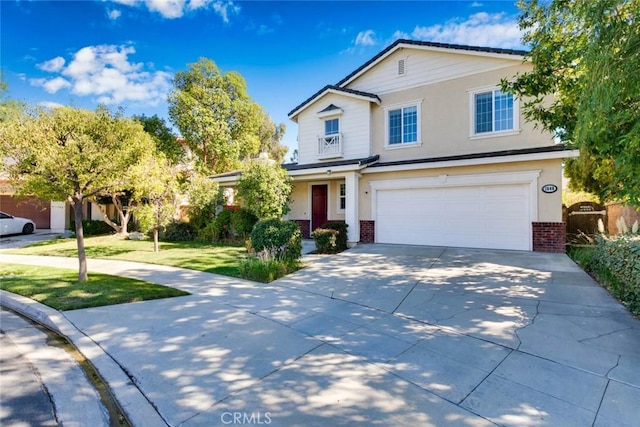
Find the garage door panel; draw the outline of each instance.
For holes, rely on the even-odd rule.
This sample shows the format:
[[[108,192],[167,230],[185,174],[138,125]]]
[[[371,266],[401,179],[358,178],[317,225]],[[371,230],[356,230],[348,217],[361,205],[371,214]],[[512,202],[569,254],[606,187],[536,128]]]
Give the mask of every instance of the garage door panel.
[[[50,228],[50,202],[41,200],[34,197],[15,197],[8,195],[0,195],[0,210],[9,214],[30,219],[35,222],[37,229],[46,229]]]
[[[388,243],[508,249],[530,250],[530,214],[529,185],[502,185],[381,190],[377,191],[376,214],[376,240],[381,243]]]

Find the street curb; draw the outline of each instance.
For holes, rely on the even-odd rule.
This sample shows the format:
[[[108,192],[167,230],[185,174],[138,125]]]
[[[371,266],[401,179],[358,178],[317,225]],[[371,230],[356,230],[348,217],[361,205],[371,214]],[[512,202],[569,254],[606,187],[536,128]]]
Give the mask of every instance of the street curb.
[[[0,305],[17,312],[63,336],[74,345],[77,349],[94,367],[108,386],[118,403],[133,426],[168,426],[167,422],[163,419],[153,406],[127,375],[120,365],[113,360],[101,347],[84,334],[60,312],[30,299],[4,290],[0,290]],[[90,425],[92,420],[87,420],[87,424],[81,423],[78,425]],[[61,420],[65,423],[69,420]]]

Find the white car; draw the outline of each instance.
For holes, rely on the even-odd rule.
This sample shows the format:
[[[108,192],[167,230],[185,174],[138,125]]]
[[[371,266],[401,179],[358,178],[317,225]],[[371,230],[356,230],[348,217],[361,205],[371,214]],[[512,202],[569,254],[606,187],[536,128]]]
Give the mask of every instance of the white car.
[[[35,223],[28,219],[19,217],[15,217],[9,214],[0,211],[0,235],[21,234],[29,234],[33,233],[36,229]]]

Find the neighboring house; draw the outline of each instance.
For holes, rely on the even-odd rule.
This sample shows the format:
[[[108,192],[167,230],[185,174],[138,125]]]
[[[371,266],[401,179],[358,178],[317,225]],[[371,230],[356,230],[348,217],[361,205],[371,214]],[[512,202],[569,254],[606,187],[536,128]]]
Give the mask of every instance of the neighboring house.
[[[523,62],[524,51],[402,40],[398,40],[336,84],[324,87],[292,110],[288,116],[298,124],[298,164],[283,164],[295,181],[288,218],[299,223],[305,236],[327,221],[345,221],[348,225],[348,242],[368,242],[563,252],[565,243],[565,225],[562,221],[561,195],[563,158],[577,156],[578,152],[556,144],[552,136],[524,120],[521,110],[521,101],[499,90],[499,81],[532,68],[530,63]],[[215,178],[222,185],[233,185],[237,176],[226,174]]]
[[[54,232],[60,232],[64,231],[68,208],[65,202],[51,201],[38,199],[30,196],[20,197],[15,196],[15,191],[6,180],[0,178],[0,210],[14,216],[24,217],[33,220],[37,229],[49,229]]]

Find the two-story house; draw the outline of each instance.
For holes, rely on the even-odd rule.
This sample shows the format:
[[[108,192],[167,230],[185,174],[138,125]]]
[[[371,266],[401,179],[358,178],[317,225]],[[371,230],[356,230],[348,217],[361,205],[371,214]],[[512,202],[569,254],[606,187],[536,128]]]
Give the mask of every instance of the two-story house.
[[[288,218],[298,222],[305,236],[328,220],[346,221],[349,243],[368,242],[545,251],[564,251],[565,225],[562,221],[561,186],[563,158],[579,154],[555,143],[553,136],[523,119],[520,100],[500,90],[499,81],[530,69],[531,64],[523,61],[524,51],[402,40],[398,40],[336,84],[324,87],[292,110],[288,117],[298,124],[298,163],[283,165],[294,179],[291,207]]]

